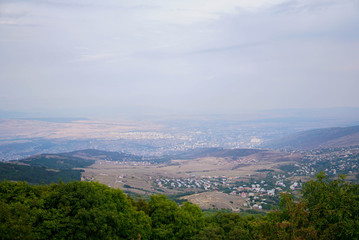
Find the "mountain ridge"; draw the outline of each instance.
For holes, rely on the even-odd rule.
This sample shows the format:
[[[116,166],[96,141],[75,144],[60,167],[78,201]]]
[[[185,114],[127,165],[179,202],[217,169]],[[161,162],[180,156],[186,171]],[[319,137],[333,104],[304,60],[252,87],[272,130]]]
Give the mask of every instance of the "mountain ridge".
[[[279,149],[304,150],[314,149],[318,148],[339,147],[346,147],[359,145],[359,125],[355,126],[343,127],[321,128],[298,132],[290,135],[285,136],[281,138],[269,141],[260,147]]]

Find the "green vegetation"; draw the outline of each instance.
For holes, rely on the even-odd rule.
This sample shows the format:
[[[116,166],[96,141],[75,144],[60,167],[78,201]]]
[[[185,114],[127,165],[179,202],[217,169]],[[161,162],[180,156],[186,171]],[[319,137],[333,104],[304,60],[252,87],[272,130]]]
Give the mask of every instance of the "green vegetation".
[[[21,165],[6,163],[0,163],[0,180],[6,179],[16,181],[24,181],[28,182],[32,184],[40,184],[44,183],[46,184],[55,183],[60,180],[64,182],[77,181],[81,180],[81,172],[84,170],[74,170],[68,169],[56,170],[49,170],[43,167],[39,167],[31,166]]]
[[[256,172],[276,172],[272,169],[258,169],[260,170],[256,170]]]
[[[94,149],[87,149],[83,150],[80,150],[68,153],[63,153],[58,155],[63,156],[74,158],[77,158],[74,156],[88,156],[95,157],[102,160],[111,161],[123,161],[140,162],[145,160],[142,156],[138,156],[121,152],[117,152],[105,151]],[[146,161],[149,160],[146,157]]]
[[[149,217],[140,211],[136,211],[127,198],[128,197],[119,190],[115,190],[98,183],[78,182],[55,184],[48,186],[32,186],[22,182],[14,183],[5,181],[0,184],[0,207],[1,211],[0,222],[0,239],[138,239],[141,235],[143,239],[149,239],[151,227]]]
[[[75,168],[84,168],[91,165],[96,161],[78,158],[71,156],[65,156],[53,154],[44,154],[35,156],[18,161],[0,163],[0,181],[5,179],[15,181],[25,181],[31,184],[39,184],[46,183],[44,184],[56,183],[60,180],[64,182],[79,181],[81,180],[81,174],[84,170],[72,169]]]
[[[277,209],[263,216],[244,216],[234,213],[218,212],[204,215],[202,211],[195,205],[185,201],[180,207],[164,195],[152,195],[149,200],[129,198],[121,190],[113,189],[101,184],[92,182],[74,182],[37,186],[33,186],[23,182],[13,182],[3,181],[0,185],[0,239],[359,239],[359,185],[344,181],[344,177],[331,181],[327,175],[319,173],[316,180],[310,181],[304,185],[301,198],[297,200],[290,194],[282,194],[280,203]]]
[[[28,158],[19,161],[19,162],[33,166],[35,166],[44,167],[52,169],[66,169],[79,168],[83,168],[87,167],[91,165],[96,161],[92,160],[86,160],[81,158],[71,157],[73,156],[68,157],[52,154],[54,155],[48,154],[46,155],[41,155]]]

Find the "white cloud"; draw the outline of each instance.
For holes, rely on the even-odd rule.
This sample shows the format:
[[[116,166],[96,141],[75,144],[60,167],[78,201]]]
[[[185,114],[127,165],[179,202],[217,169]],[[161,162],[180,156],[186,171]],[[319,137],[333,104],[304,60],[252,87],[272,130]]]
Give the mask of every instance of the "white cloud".
[[[0,20],[0,25],[19,25],[19,23],[15,21],[7,20]]]
[[[46,0],[20,1],[3,0],[0,10],[0,53],[0,66],[1,82],[0,95],[7,96],[0,108],[10,102],[14,107],[23,105],[20,100],[12,96],[21,95],[21,99],[29,99],[28,106],[35,105],[32,101],[34,95],[52,101],[35,102],[49,109],[53,106],[79,108],[87,101],[91,104],[96,101],[96,106],[110,104],[115,107],[155,106],[161,104],[165,108],[184,109],[188,107],[195,111],[205,104],[215,112],[224,108],[235,111],[241,108],[258,108],[262,105],[269,108],[287,107],[330,106],[339,103],[343,105],[358,104],[358,67],[359,17],[358,5],[355,1],[313,0],[290,1],[286,0],[184,0],[179,1],[163,0],[121,0]],[[310,98],[304,99],[310,86]],[[337,94],[329,95],[339,89]],[[29,28],[30,24],[39,24]]]
[[[246,11],[255,11],[272,6],[279,3],[284,2],[284,0],[260,0],[256,1],[250,0],[199,0],[195,1],[191,0],[183,0],[181,1],[159,1],[155,2],[161,7],[159,9],[155,9],[150,16],[151,19],[161,21],[172,23],[181,24],[189,24],[193,23],[200,22],[217,19],[223,15],[228,14],[236,14],[239,10]]]
[[[103,60],[101,61],[108,60],[115,57],[117,55],[113,54],[95,54],[91,55],[85,54],[80,57],[72,60],[69,62],[85,62],[98,61]]]

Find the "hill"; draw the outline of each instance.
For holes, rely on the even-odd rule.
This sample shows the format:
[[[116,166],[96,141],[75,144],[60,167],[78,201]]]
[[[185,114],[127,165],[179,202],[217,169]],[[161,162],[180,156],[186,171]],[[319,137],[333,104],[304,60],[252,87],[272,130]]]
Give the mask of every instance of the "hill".
[[[114,152],[104,151],[93,149],[85,149],[71,152],[54,154],[41,154],[32,156],[18,161],[20,163],[32,166],[38,166],[55,169],[62,169],[83,168],[87,167],[95,163],[96,160],[115,161],[143,161],[142,157],[124,153],[120,152]]]
[[[275,151],[255,149],[233,149],[211,148],[202,148],[200,149],[193,149],[179,154],[162,157],[143,157],[120,152],[112,152],[89,149],[71,152],[54,154],[41,154],[5,164],[0,167],[0,179],[28,181],[30,183],[36,184],[58,182],[60,179],[65,182],[73,180],[81,180],[81,176],[87,177],[111,186],[124,187],[124,182],[118,180],[118,176],[125,176],[129,174],[137,175],[133,178],[126,179],[126,185],[130,185],[135,189],[145,189],[152,192],[152,181],[148,182],[149,175],[155,177],[166,175],[172,177],[181,177],[191,175],[201,175],[205,174],[220,175],[228,174],[236,176],[240,173],[243,175],[251,174],[255,174],[257,169],[266,168],[273,168],[278,164],[284,162],[290,162],[294,160],[294,156],[288,156],[284,153],[280,153]]]
[[[86,149],[84,150],[80,150],[67,153],[63,153],[59,155],[75,158],[77,158],[91,160],[97,160],[116,161],[143,161],[143,160],[142,156],[138,156],[121,152],[117,152],[105,151],[93,149]]]
[[[26,181],[32,184],[55,183],[61,180],[64,182],[77,181],[81,180],[81,174],[83,170],[78,168],[85,168],[95,163],[95,160],[79,158],[66,153],[62,154],[42,154],[33,156],[17,161],[12,161],[0,163],[0,181],[5,179],[15,181]]]
[[[4,163],[0,163],[0,181],[4,179],[18,181],[26,181],[33,184],[50,183],[58,182],[59,180],[66,182],[77,180],[79,181],[81,178],[82,169],[90,166],[98,160],[115,161],[138,161],[142,160],[142,157],[124,153],[102,151],[91,149],[86,149],[72,152],[55,154],[41,154],[32,156],[21,160]]]
[[[262,147],[278,149],[285,149],[304,150],[320,148],[333,147],[343,147],[354,146],[359,145],[359,126],[354,126],[350,127],[343,127],[329,128],[317,129],[305,131],[300,132],[286,136],[279,139],[270,141],[262,145]]]
[[[44,184],[56,183],[60,180],[64,182],[79,181],[81,178],[81,174],[84,170],[61,169],[63,170],[51,170],[44,167],[32,166],[22,165],[10,163],[0,163],[0,181],[5,179],[13,181],[25,181],[31,184],[39,184],[46,183]]]
[[[22,160],[19,160],[18,163],[24,164],[29,166],[46,167],[44,168],[55,169],[64,169],[83,168],[91,165],[96,161],[72,156],[71,155],[63,154],[39,154],[41,155],[37,155],[26,158]]]

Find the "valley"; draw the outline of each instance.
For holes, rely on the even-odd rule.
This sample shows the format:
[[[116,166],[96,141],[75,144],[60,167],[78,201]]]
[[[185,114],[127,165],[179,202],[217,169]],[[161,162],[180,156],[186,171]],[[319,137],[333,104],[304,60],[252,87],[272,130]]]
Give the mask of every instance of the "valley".
[[[288,120],[288,116],[274,115],[269,118],[258,115],[241,114],[234,116],[223,116],[161,117],[138,120],[119,119],[53,118],[18,118],[8,119],[0,118],[0,160],[18,160],[38,154],[54,154],[86,149],[93,149],[116,152],[125,152],[133,155],[158,157],[166,155],[175,155],[180,153],[202,148],[223,148],[227,149],[244,148],[265,148],[276,149],[285,147],[287,142],[293,145],[291,141],[281,139],[299,131],[321,127],[327,127],[352,124],[352,120],[343,121],[339,119],[334,122],[328,120],[308,119]],[[358,136],[352,136],[345,141],[345,136],[340,135],[343,139],[339,140],[347,146],[354,142],[358,143]],[[305,134],[308,138],[300,141],[311,143],[308,139],[313,138],[313,134]],[[295,135],[291,138],[295,140],[299,137]],[[334,142],[329,146],[336,146]]]
[[[58,154],[46,154],[36,155],[22,160],[0,163],[0,175],[2,179],[27,181],[34,184],[51,181],[56,182],[61,179],[65,181],[78,180],[99,182],[113,188],[117,188],[134,197],[148,198],[151,194],[165,194],[179,202],[189,201],[198,205],[203,209],[228,209],[235,212],[258,211],[267,211],[274,207],[278,204],[280,193],[289,191],[295,194],[299,193],[304,183],[314,177],[317,172],[322,171],[334,179],[339,174],[346,174],[349,181],[357,182],[359,175],[359,147],[343,147],[303,151],[282,151],[263,149],[226,149],[218,148],[194,149],[176,154],[159,157],[146,157],[117,152],[110,152],[91,149]]]
[[[81,180],[90,181],[98,181],[112,187],[121,189],[130,194],[146,196],[154,193],[178,196],[186,195],[178,198],[198,204],[203,209],[227,208],[233,211],[244,211],[249,209],[268,210],[277,204],[280,191],[299,192],[303,184],[321,170],[330,176],[335,177],[339,174],[346,174],[351,181],[358,181],[359,167],[359,147],[325,149],[312,151],[290,152],[284,152],[268,150],[259,150],[246,156],[237,157],[228,155],[224,157],[218,157],[223,150],[211,151],[211,156],[188,159],[177,159],[162,163],[150,163],[146,161],[138,162],[99,161],[84,170]],[[243,153],[249,149],[242,149]],[[235,151],[238,155],[240,149]],[[234,152],[227,150],[223,152]]]
[[[350,128],[335,129],[331,128],[327,130],[310,131],[288,135],[294,142],[300,143],[305,135],[308,139],[316,132],[320,132],[319,136],[311,138],[316,140],[311,149],[286,149],[234,148],[212,147],[195,147],[191,145],[171,151],[162,151],[162,154],[136,154],[128,152],[101,150],[93,148],[68,152],[38,154],[12,161],[3,161],[0,166],[0,175],[2,179],[26,181],[32,184],[50,183],[61,180],[66,182],[75,180],[99,182],[113,188],[117,188],[134,197],[148,198],[153,194],[165,194],[178,202],[189,201],[198,205],[203,209],[226,209],[237,212],[256,211],[267,211],[276,206],[281,192],[293,192],[296,196],[300,191],[304,182],[308,181],[321,171],[334,179],[340,174],[347,174],[347,180],[357,182],[359,178],[359,148],[356,144],[356,139]],[[350,138],[353,142],[347,146],[326,147],[316,148],[319,140],[334,142],[338,139],[341,143],[345,137],[347,144]],[[163,144],[161,134],[147,133],[157,139],[141,139],[152,144]],[[135,129],[132,134],[126,133],[127,136],[139,136]],[[139,153],[143,153],[144,146],[138,145]],[[77,148],[77,140],[73,140],[72,147]],[[200,140],[192,136],[194,142]],[[129,144],[130,140],[122,139]],[[159,152],[164,146],[157,148]],[[211,135],[206,134],[209,140]]]

